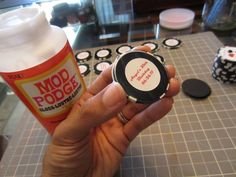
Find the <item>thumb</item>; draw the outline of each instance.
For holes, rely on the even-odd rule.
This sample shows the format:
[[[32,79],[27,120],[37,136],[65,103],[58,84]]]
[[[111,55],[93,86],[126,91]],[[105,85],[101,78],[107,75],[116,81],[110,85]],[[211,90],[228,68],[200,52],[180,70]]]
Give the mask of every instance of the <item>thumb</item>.
[[[115,116],[118,112],[122,110],[127,101],[126,95],[122,87],[118,83],[114,82],[109,85],[106,88],[96,95],[90,98],[81,106],[77,104],[74,106],[71,112],[68,116],[56,129],[54,133],[54,137],[63,138],[79,141],[78,140],[86,136],[90,132],[91,128],[98,126],[104,122]]]

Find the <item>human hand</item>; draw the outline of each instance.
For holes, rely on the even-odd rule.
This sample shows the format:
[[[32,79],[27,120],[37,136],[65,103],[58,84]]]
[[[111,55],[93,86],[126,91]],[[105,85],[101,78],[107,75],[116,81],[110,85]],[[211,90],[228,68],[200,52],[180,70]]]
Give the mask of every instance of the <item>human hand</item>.
[[[119,167],[122,157],[125,153],[131,141],[144,129],[167,114],[171,109],[173,102],[173,98],[179,91],[180,86],[179,81],[175,79],[175,71],[174,67],[169,65],[170,66],[166,66],[170,81],[170,86],[164,98],[150,105],[146,105],[128,102],[124,91],[121,86],[117,83],[112,82],[111,73],[111,67],[99,75],[98,77],[88,89],[86,93],[75,104],[67,118],[57,127],[52,137],[52,141],[47,150],[44,159],[42,177],[112,177]],[[121,123],[116,115],[121,111],[129,121],[125,124]],[[150,51],[149,47],[139,47],[138,49],[146,51]]]

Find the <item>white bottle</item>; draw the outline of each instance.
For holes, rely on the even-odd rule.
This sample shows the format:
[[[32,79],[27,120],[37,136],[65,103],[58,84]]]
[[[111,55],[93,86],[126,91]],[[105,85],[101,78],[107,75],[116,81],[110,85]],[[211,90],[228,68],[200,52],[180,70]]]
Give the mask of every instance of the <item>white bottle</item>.
[[[8,12],[0,16],[0,74],[12,89],[31,111],[34,115],[51,134],[52,134],[55,128],[67,115],[72,105],[84,92],[86,88],[83,79],[80,74],[78,67],[71,48],[64,32],[62,29],[54,26],[50,26],[45,16],[44,12],[37,7],[27,7]]]

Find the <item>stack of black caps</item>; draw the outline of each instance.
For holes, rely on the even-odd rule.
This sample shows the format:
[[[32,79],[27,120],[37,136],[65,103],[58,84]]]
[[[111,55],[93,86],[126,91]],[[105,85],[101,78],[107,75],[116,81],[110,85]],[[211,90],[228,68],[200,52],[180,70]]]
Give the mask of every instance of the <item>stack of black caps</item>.
[[[87,61],[91,59],[92,57],[91,52],[89,51],[83,51],[76,53],[75,57],[78,63],[82,63]]]
[[[130,101],[138,103],[149,104],[154,102],[160,99],[165,96],[166,90],[168,89],[169,85],[168,75],[166,71],[165,66],[153,55],[149,53],[141,51],[131,51],[126,53],[119,56],[115,61],[112,68],[112,74],[113,80],[117,82],[122,86],[126,93]]]
[[[236,83],[236,47],[226,46],[219,49],[214,61],[212,69],[212,74],[213,78],[223,83]]]

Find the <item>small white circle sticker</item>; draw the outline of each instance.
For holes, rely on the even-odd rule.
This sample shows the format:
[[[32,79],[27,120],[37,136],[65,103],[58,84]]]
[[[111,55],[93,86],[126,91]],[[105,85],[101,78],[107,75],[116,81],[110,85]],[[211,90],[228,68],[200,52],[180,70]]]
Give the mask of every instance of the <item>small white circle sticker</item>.
[[[102,71],[106,69],[110,66],[110,63],[104,62],[102,62],[98,64],[96,68],[97,70]]]
[[[154,50],[156,47],[157,46],[152,43],[147,43],[143,45],[150,47],[151,50]]]
[[[154,89],[159,85],[160,81],[160,73],[157,67],[150,61],[146,59],[142,58],[138,58],[131,60],[126,66],[125,71],[125,75],[129,83],[135,88],[142,91],[150,91]]]
[[[109,55],[109,51],[104,49],[105,50],[101,50],[97,52],[97,56],[103,58],[101,57],[105,57]]]
[[[82,52],[78,54],[77,57],[79,59],[85,59],[89,57],[89,53],[87,52]]]
[[[178,45],[179,41],[175,39],[169,39],[165,41],[165,44],[169,46],[174,46]]]
[[[132,49],[128,46],[123,46],[119,48],[118,51],[118,52],[122,54]]]
[[[79,65],[79,69],[81,73],[82,74],[86,72],[88,68],[84,65]]]

